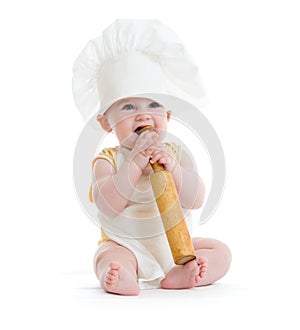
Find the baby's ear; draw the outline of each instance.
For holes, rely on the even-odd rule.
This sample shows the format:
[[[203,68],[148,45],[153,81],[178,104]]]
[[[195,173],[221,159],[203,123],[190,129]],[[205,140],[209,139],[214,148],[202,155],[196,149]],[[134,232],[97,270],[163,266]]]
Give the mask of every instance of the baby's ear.
[[[167,121],[169,121],[171,117],[172,112],[173,111],[169,110],[167,112]]]
[[[102,115],[98,115],[97,118],[97,120],[101,126],[105,131],[110,132],[112,131],[112,129],[106,117]]]

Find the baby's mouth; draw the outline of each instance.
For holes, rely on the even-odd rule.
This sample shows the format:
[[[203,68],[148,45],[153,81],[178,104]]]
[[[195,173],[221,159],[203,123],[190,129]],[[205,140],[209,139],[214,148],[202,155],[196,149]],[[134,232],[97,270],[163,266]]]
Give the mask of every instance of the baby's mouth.
[[[149,125],[144,125],[140,126],[135,129],[135,133],[139,135],[144,131],[146,130],[153,131],[153,126]]]

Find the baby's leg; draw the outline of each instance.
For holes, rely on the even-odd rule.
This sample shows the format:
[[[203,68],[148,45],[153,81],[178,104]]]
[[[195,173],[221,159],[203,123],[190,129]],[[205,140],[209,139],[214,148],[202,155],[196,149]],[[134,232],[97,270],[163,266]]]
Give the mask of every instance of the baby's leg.
[[[106,291],[112,293],[123,295],[138,295],[140,290],[137,281],[137,262],[135,257],[130,250],[113,242],[108,242],[102,244],[96,254],[95,259],[95,271],[101,286]]]
[[[199,284],[204,276],[206,271],[207,259],[204,257],[197,257],[196,259],[189,262],[182,266],[176,266],[171,269],[167,274],[165,278],[160,282],[161,287],[165,289],[187,289],[199,285]]]
[[[197,257],[201,256],[207,258],[207,270],[198,285],[199,286],[208,285],[213,283],[218,280],[226,274],[229,269],[231,262],[231,253],[228,247],[223,243],[217,240],[208,238],[193,238],[193,242]]]
[[[229,248],[224,244],[214,239],[194,238],[193,242],[197,258],[189,262],[183,266],[176,266],[170,270],[166,276],[161,282],[161,287],[167,289],[179,289],[190,288],[196,286],[201,286],[211,284],[225,275],[229,268],[231,261],[231,254]]]

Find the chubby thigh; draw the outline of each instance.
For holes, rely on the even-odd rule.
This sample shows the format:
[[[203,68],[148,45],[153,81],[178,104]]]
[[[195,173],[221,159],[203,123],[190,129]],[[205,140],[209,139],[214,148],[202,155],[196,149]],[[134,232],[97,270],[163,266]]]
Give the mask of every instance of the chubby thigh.
[[[165,234],[160,234],[160,235],[139,239],[139,241],[152,256],[160,266],[162,270],[165,274],[174,266],[174,262],[172,256]],[[96,268],[98,264],[103,255],[110,255],[110,257],[116,259],[120,257],[118,254],[120,253],[124,253],[131,259],[132,257],[135,258],[134,250],[131,250],[113,241],[108,241],[100,244],[95,254],[94,259],[94,271],[98,278],[99,269]],[[146,264],[142,266],[147,267]],[[112,261],[118,261],[116,260],[109,260]]]

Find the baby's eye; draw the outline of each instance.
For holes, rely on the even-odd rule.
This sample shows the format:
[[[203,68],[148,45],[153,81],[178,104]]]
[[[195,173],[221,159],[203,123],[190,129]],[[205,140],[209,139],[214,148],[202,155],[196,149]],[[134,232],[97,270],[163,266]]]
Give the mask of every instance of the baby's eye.
[[[149,107],[152,108],[156,108],[160,106],[157,102],[153,102],[149,104]]]
[[[130,110],[134,109],[134,106],[131,104],[127,104],[123,106],[122,110]]]

